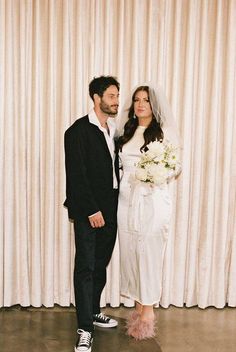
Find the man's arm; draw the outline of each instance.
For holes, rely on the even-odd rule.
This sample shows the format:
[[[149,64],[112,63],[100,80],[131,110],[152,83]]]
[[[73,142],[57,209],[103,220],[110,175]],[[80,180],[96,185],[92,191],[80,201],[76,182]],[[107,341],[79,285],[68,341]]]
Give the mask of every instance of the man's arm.
[[[78,212],[78,216],[83,216],[87,217],[92,214],[99,212],[99,209],[91,189],[89,182],[88,173],[86,165],[87,158],[86,155],[86,140],[85,136],[81,132],[77,126],[77,130],[71,129],[66,131],[64,140],[65,146],[65,155],[66,177],[66,190],[67,198],[69,201],[69,206],[73,207],[74,212]]]

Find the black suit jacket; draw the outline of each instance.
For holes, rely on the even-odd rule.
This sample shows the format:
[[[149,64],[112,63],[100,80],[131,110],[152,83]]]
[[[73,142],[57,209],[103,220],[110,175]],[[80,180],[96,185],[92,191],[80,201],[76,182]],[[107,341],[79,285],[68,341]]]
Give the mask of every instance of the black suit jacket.
[[[95,125],[89,122],[88,114],[74,122],[65,132],[65,156],[66,178],[66,199],[64,204],[68,209],[69,218],[74,219],[84,219],[101,210],[106,220],[114,213],[114,209],[111,209],[111,204],[114,203],[113,178],[113,172],[112,159],[103,132]],[[118,180],[118,159],[116,155],[115,164],[115,170]]]

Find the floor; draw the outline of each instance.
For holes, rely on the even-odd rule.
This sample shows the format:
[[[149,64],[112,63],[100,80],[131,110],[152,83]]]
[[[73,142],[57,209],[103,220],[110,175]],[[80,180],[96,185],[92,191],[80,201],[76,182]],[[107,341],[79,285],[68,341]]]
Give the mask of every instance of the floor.
[[[117,308],[106,307],[106,313],[117,319],[120,327],[111,329],[102,329],[96,328],[93,348],[93,352],[144,352],[148,351],[153,352],[236,352],[236,309],[227,307],[223,309],[208,308],[203,310],[196,307],[192,308],[179,308],[172,306],[167,309],[159,308],[155,310],[158,324],[157,337],[146,341],[137,342],[125,335],[125,318],[132,309],[123,307]],[[10,308],[0,308],[0,351],[3,352],[72,352],[74,343],[77,339],[76,334],[76,320],[74,307],[64,308],[57,306],[53,308],[23,308],[19,306],[15,306]]]

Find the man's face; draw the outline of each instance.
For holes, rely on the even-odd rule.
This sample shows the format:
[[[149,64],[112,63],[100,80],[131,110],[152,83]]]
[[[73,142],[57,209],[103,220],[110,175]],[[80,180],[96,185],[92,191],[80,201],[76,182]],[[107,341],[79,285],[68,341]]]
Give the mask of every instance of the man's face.
[[[103,96],[99,99],[101,99],[100,104],[100,108],[103,113],[107,114],[112,117],[113,116],[117,115],[118,111],[119,103],[119,92],[116,86],[112,85],[111,85],[104,91]]]

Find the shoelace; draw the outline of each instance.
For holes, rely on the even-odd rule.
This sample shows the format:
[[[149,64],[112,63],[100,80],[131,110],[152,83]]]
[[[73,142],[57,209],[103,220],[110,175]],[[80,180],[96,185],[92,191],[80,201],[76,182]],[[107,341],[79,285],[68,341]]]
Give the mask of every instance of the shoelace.
[[[89,346],[91,338],[91,333],[83,330],[82,329],[78,329],[78,331],[77,331],[80,336],[79,342],[79,346],[84,346],[82,345]]]
[[[100,314],[96,314],[97,317],[105,322],[107,322],[111,319],[110,318],[106,316],[102,313],[98,313]]]

